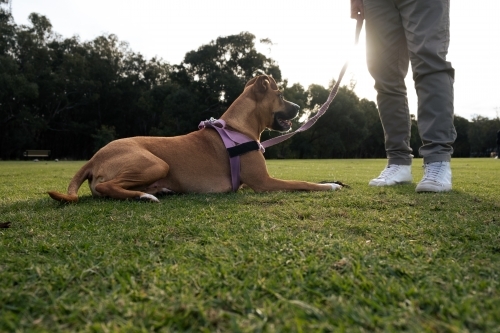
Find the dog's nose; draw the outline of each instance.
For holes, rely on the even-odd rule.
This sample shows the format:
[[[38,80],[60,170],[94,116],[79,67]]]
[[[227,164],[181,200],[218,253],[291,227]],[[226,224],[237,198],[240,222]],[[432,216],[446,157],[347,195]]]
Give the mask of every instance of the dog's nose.
[[[289,111],[290,109],[290,115],[294,118],[298,115],[300,108],[300,106],[294,103],[290,102],[291,109],[290,107]]]
[[[290,103],[298,112],[300,110],[300,106],[294,103],[290,102]]]

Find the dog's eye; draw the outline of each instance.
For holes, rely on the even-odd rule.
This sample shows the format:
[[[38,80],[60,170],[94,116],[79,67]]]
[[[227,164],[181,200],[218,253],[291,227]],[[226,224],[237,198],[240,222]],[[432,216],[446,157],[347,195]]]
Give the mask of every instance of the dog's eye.
[[[284,95],[283,94],[279,94],[279,98],[282,100],[284,100]]]

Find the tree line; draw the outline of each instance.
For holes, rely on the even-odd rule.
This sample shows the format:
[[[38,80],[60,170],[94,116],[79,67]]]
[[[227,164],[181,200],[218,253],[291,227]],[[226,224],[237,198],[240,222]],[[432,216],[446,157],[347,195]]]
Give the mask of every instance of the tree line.
[[[242,91],[246,82],[259,72],[272,75],[282,88],[286,99],[301,106],[301,114],[295,121],[294,128],[300,126],[298,119],[307,119],[327,98],[330,89],[314,84],[306,88],[299,84],[291,84],[282,77],[281,70],[274,60],[258,52],[255,46],[255,36],[248,32],[218,38],[186,54],[182,63],[172,65],[158,58],[146,59],[112,34],[102,35],[90,41],[81,41],[78,36],[66,38],[54,32],[48,18],[34,12],[29,17],[30,25],[16,25],[5,4],[8,0],[0,0],[0,159],[20,159],[26,149],[51,149],[51,158],[87,159],[101,147],[114,139],[139,135],[168,136],[179,135],[194,131],[201,120],[219,117]],[[352,158],[385,157],[384,136],[375,102],[357,97],[352,84],[342,87],[326,113],[312,128],[279,145],[266,149],[265,158]],[[458,133],[454,157],[485,156],[495,147],[496,130],[500,129],[500,120],[478,116],[471,121],[456,115],[455,124]],[[415,119],[413,119],[411,146],[417,156],[420,143]],[[264,132],[262,140],[269,138],[276,133]]]

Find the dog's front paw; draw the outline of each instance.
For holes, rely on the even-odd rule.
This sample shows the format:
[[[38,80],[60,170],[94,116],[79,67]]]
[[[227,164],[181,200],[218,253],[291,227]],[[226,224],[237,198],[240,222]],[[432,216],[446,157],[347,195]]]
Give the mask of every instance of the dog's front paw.
[[[331,186],[331,190],[339,190],[343,188],[343,186],[339,184],[333,183],[325,183]]]
[[[326,184],[331,186],[331,190],[339,190],[345,187],[349,187],[348,185],[343,183],[339,181],[322,181],[321,184]]]
[[[330,185],[332,186],[332,190],[339,190],[343,188],[345,186],[335,183],[331,183]]]

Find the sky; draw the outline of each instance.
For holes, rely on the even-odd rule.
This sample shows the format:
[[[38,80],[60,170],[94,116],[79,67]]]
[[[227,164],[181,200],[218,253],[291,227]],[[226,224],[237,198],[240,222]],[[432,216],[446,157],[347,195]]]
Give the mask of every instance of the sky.
[[[289,84],[299,83],[306,88],[311,84],[319,84],[327,87],[332,79],[336,79],[344,62],[349,59],[349,67],[342,83],[349,84],[351,80],[356,83],[354,91],[359,96],[376,102],[376,93],[373,87],[374,83],[366,68],[364,30],[361,35],[359,47],[354,48],[355,20],[350,19],[350,0],[271,1],[255,0],[245,1],[223,0],[138,0],[12,0],[12,13],[16,24],[28,24],[29,13],[35,12],[47,16],[53,27],[53,31],[67,38],[78,35],[81,42],[91,40],[104,34],[116,34],[120,40],[128,43],[131,50],[148,58],[157,57],[173,65],[181,63],[186,53],[210,42],[220,36],[228,36],[247,31],[255,35],[257,50],[276,61]],[[451,0],[451,41],[447,59],[455,69],[455,114],[470,120],[476,116],[495,118],[500,116],[500,0],[469,1],[463,0]],[[417,114],[417,100],[410,70],[406,79],[410,113]],[[271,46],[258,43],[263,37],[273,41]]]

